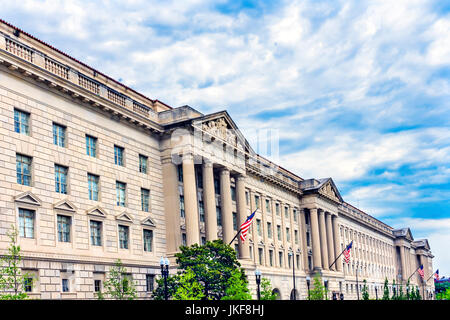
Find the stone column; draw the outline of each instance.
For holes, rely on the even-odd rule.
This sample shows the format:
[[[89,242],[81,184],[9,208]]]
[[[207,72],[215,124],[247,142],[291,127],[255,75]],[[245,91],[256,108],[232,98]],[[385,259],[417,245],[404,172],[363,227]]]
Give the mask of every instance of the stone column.
[[[404,247],[402,246],[400,246],[399,251],[400,253],[401,269],[402,282],[407,280],[406,277],[406,267],[405,258]]]
[[[338,224],[338,216],[333,216],[332,219],[332,224],[334,240],[335,259],[337,258],[341,251],[340,241],[339,232],[340,232]],[[342,261],[340,256],[335,263],[335,270],[342,272]]]
[[[238,228],[247,218],[247,211],[245,191],[245,178],[243,175],[239,175],[235,178],[236,184],[237,209],[238,223]],[[249,242],[248,237],[243,243],[239,236],[238,242],[240,257],[242,259],[250,259],[249,246]]]
[[[301,246],[301,251],[303,258],[303,269],[305,272],[308,271],[308,254],[306,242],[306,230],[305,209],[299,209],[299,223],[300,223],[299,227]]]
[[[209,161],[206,160],[202,167],[203,185],[203,196],[205,211],[206,238],[207,241],[217,240],[217,218],[215,198],[214,180],[213,169],[213,164]]]
[[[323,210],[319,210],[319,220],[320,240],[321,249],[322,265],[323,269],[327,270],[329,269],[328,252],[327,239],[326,232],[325,217],[325,213]]]
[[[331,214],[332,213],[327,212],[325,217],[326,223],[327,244],[328,248],[328,258],[329,266],[335,259],[335,255],[334,242],[332,229]],[[331,269],[332,270],[336,270],[336,268],[334,264]]]
[[[278,232],[277,227],[278,224],[276,212],[276,202],[273,198],[271,202],[272,210],[272,218],[273,232],[274,248],[275,246],[274,253],[274,266],[276,267],[280,267],[280,264],[278,256],[279,248]]]
[[[311,232],[312,241],[313,261],[314,269],[322,269],[321,248],[320,239],[319,228],[318,209],[316,208],[312,208],[311,210],[310,208]]]
[[[170,155],[168,158],[162,159],[163,187],[164,203],[164,207],[166,215],[166,223],[172,227],[166,229],[167,253],[172,254],[178,251],[181,244],[180,221],[180,197],[178,189],[178,184],[177,167],[172,161]]]
[[[233,224],[232,209],[231,189],[230,182],[230,172],[227,168],[223,168],[220,172],[220,177],[221,199],[222,223],[223,237],[223,241],[228,244],[234,236]]]
[[[184,155],[182,160],[183,174],[183,188],[184,192],[185,212],[186,229],[187,245],[189,246],[196,243],[199,243],[200,238],[199,221],[198,213],[197,194],[196,180],[195,177],[194,163],[192,155]]]

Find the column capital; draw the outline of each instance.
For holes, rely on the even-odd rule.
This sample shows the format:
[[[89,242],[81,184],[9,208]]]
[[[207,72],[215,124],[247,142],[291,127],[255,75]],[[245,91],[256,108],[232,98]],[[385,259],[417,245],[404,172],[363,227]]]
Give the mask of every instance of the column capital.
[[[213,167],[213,163],[210,159],[204,158],[203,160],[203,164],[201,164],[205,167]]]
[[[230,171],[227,167],[223,167],[219,169],[221,175],[230,175]]]

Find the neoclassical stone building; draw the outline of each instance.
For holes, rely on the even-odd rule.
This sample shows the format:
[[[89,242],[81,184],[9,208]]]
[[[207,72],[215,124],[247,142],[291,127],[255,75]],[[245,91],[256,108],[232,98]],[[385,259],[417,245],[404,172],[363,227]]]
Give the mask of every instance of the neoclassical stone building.
[[[137,285],[139,297],[149,298],[160,269],[159,262],[162,256],[172,258],[181,244],[189,245],[219,238],[230,243],[241,224],[251,212],[257,211],[245,243],[238,238],[232,243],[247,274],[254,294],[256,288],[254,272],[258,268],[264,277],[269,278],[282,299],[291,299],[295,280],[296,299],[306,299],[314,274],[320,272],[330,293],[343,293],[346,299],[356,299],[363,280],[367,280],[371,297],[381,296],[384,278],[404,284],[420,264],[424,264],[425,280],[432,275],[432,255],[427,240],[415,240],[408,228],[396,230],[344,201],[331,178],[319,179],[304,179],[257,154],[226,111],[205,115],[188,106],[173,108],[160,101],[149,98],[5,22],[0,21],[0,251],[5,252],[9,242],[7,233],[14,224],[19,232],[18,240],[24,254],[23,269],[35,276],[30,296],[47,299],[91,299],[102,286],[109,269],[119,257]],[[416,272],[410,281],[426,294],[433,291],[433,280],[424,283]],[[353,244],[350,264],[345,263],[339,255],[351,240]]]

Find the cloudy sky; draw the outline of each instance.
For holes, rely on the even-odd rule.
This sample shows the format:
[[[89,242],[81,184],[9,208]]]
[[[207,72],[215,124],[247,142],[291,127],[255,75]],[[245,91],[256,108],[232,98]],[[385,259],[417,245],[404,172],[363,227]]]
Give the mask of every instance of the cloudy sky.
[[[267,155],[284,167],[304,178],[333,177],[344,199],[395,228],[410,226],[415,239],[428,238],[435,257],[434,263],[442,275],[450,276],[450,254],[447,247],[450,238],[450,1],[381,1],[321,1],[240,1],[236,0],[138,1],[2,1],[0,8],[0,17],[144,94],[175,107],[187,104],[206,114],[226,109],[257,151],[255,131],[272,128],[279,139],[279,155]]]

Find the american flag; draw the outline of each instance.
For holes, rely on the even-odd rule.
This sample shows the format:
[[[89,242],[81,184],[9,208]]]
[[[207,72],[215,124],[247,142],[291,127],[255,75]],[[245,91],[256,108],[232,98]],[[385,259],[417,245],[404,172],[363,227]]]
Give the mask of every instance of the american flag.
[[[438,268],[434,274],[434,278],[437,280],[439,280],[439,270]]]
[[[343,255],[344,253],[344,259],[346,263],[349,263],[350,259],[350,255],[352,246],[352,242],[353,242],[352,240],[348,246],[347,244],[346,250],[345,248]]]
[[[244,241],[246,240],[246,237],[252,221],[255,215],[256,211],[256,210],[249,216],[248,216],[244,223],[243,222],[241,226],[240,227],[241,232],[240,237],[243,242]]]
[[[418,272],[422,279],[424,278],[424,270],[423,265],[421,265],[418,270]]]

